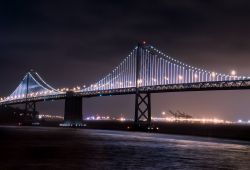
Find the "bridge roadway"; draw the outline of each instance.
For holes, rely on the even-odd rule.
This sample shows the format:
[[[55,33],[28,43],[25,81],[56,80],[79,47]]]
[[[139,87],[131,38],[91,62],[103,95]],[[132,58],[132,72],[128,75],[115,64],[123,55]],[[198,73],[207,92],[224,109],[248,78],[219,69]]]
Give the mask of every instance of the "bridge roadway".
[[[181,84],[176,84],[158,85],[150,86],[138,87],[138,92],[141,93],[156,93],[173,92],[194,91],[202,91],[223,90],[237,90],[250,89],[250,79],[245,79],[243,80],[219,81],[209,82],[185,83]],[[136,94],[136,87],[132,87],[128,88],[121,88],[106,90],[85,91],[75,92],[73,95],[77,97],[89,98],[90,97],[97,97],[106,96],[119,95]],[[21,104],[29,102],[41,102],[46,101],[61,100],[66,98],[67,97],[66,92],[63,93],[54,95],[50,95],[34,97],[6,101],[1,102],[0,105],[10,105]]]

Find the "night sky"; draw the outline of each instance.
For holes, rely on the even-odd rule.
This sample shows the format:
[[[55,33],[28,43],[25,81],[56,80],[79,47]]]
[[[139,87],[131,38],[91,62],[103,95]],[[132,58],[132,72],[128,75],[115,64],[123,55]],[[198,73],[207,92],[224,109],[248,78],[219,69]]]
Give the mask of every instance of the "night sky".
[[[246,0],[219,0],[201,1],[196,0],[152,1],[128,0],[98,1],[94,0],[68,1],[64,0],[56,1],[22,1],[2,0],[0,6],[0,96],[6,96],[14,90],[27,71],[34,68],[51,85],[56,88],[69,87],[93,83],[107,74],[126,57],[139,41],[146,41],[174,58],[194,66],[218,72],[228,73],[234,68],[239,75],[250,76],[250,2]],[[241,119],[250,120],[250,90],[243,91],[191,92],[153,94],[152,108],[153,116],[159,115],[162,111],[179,110],[200,117],[215,117],[227,119]],[[83,99],[83,113],[109,113],[115,115],[123,114],[133,117],[134,107],[134,95],[126,96],[104,97]],[[40,113],[63,113],[63,101],[42,103],[38,105]]]

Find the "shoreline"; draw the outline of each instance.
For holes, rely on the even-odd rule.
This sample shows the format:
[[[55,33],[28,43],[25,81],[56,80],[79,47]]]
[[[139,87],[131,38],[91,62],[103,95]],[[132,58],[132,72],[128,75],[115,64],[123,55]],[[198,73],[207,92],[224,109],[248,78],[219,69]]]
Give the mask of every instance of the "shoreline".
[[[249,125],[227,124],[204,124],[188,123],[170,122],[172,123],[162,122],[153,122],[152,125],[156,128],[157,126],[158,130],[157,131],[149,132],[150,133],[174,134],[177,135],[187,135],[191,136],[208,137],[219,138],[230,139],[241,140],[250,141],[250,127]],[[93,129],[98,129],[117,130],[121,130],[134,131],[130,128],[129,130],[127,127],[131,127],[133,126],[133,122],[119,122],[91,121],[87,121],[89,122],[84,122],[88,125],[87,126],[86,128]]]
[[[141,132],[152,133],[172,134],[175,135],[185,135],[190,136],[209,137],[226,139],[239,140],[250,141],[250,125],[226,124],[203,124],[179,122],[153,122],[152,125],[155,129],[155,130],[151,132],[143,131]],[[76,127],[73,128],[89,129],[115,130],[130,131],[141,131],[132,129],[133,125],[133,121],[96,121],[90,120],[92,121],[82,121],[87,127]],[[41,127],[60,127],[59,125],[62,122],[41,122]],[[1,125],[11,125],[18,126],[18,124],[11,123],[9,124],[0,124]],[[62,128],[72,128],[74,127],[61,127]]]

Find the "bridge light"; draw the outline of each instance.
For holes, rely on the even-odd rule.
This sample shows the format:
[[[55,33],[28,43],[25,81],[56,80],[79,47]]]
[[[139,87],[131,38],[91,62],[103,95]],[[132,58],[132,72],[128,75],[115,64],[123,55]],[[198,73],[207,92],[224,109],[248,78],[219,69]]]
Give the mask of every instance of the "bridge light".
[[[140,79],[136,82],[139,84],[143,83],[142,82],[142,79]]]
[[[232,76],[236,76],[236,71],[234,70],[232,70],[231,73]]]
[[[215,77],[216,75],[216,73],[214,72],[212,72],[212,77]]]
[[[183,79],[183,76],[179,75],[178,79],[179,77],[179,80],[181,80]]]
[[[198,77],[198,75],[196,74],[194,76],[196,80]]]

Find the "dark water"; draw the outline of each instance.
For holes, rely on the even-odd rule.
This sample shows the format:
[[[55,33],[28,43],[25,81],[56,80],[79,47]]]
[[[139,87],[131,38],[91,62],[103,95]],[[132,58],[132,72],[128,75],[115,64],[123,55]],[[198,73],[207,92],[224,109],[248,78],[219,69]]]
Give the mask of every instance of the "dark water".
[[[193,170],[198,169],[250,169],[250,142],[246,142],[211,138],[204,138],[189,136],[183,136],[159,134],[100,130],[70,129],[55,128],[35,127],[0,127],[0,148],[1,152],[0,167],[1,170],[10,169],[51,169],[55,170],[68,169],[157,169],[189,169]]]

